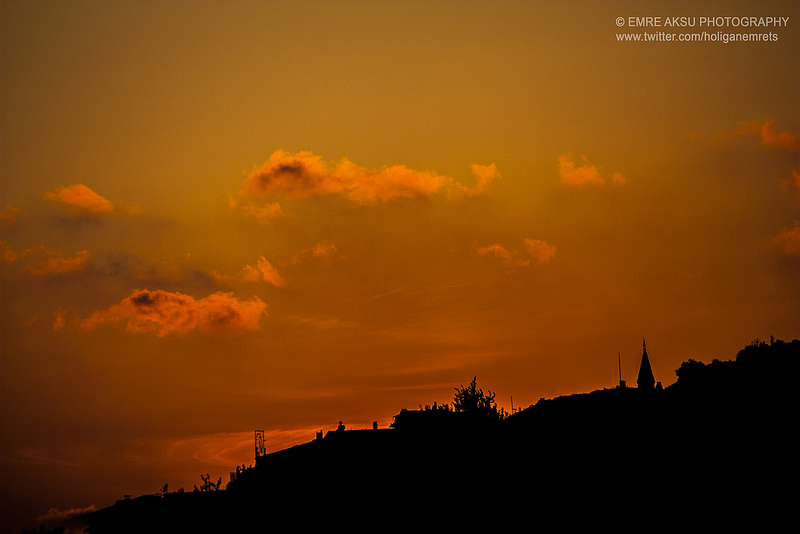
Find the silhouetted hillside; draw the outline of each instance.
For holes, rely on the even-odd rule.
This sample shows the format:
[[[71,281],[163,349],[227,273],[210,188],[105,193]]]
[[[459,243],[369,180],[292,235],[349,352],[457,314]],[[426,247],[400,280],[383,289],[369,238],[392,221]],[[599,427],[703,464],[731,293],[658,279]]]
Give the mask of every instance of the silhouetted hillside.
[[[623,518],[635,524],[682,527],[701,518],[717,529],[726,524],[757,520],[763,528],[794,504],[783,483],[797,475],[794,431],[798,404],[794,386],[800,361],[800,341],[756,343],[741,350],[734,360],[705,364],[688,359],[676,372],[677,382],[664,389],[619,387],[545,400],[505,418],[491,407],[494,394],[485,395],[472,384],[456,394],[471,392],[482,410],[456,410],[446,406],[397,413],[393,428],[349,431],[341,427],[307,443],[256,458],[256,467],[238,472],[226,490],[142,497],[121,502],[88,515],[91,534],[138,532],[249,532],[291,528],[302,530],[340,525],[351,531],[450,528],[468,528],[501,531],[506,527],[560,525],[565,528],[612,526]]]

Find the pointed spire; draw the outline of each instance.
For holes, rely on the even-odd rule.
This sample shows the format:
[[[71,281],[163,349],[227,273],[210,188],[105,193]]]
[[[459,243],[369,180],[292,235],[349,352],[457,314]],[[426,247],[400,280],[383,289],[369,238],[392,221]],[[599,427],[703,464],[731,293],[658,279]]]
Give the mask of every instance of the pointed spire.
[[[637,379],[637,385],[639,389],[645,389],[652,390],[655,384],[655,380],[651,365],[646,350],[646,344],[643,337],[643,352],[642,359]]]

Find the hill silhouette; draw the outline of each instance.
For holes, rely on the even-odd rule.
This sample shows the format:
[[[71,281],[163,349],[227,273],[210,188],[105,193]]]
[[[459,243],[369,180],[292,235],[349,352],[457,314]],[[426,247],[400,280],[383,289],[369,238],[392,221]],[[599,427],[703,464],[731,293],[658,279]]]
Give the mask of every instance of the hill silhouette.
[[[225,490],[149,495],[121,501],[85,516],[91,534],[147,532],[258,532],[342,527],[350,531],[486,529],[490,532],[546,527],[563,529],[611,527],[645,529],[742,527],[749,523],[762,529],[782,522],[794,507],[794,493],[784,487],[797,474],[796,427],[798,402],[795,386],[800,359],[800,341],[753,342],[730,360],[705,364],[689,359],[676,370],[677,381],[669,386],[618,387],[543,400],[509,416],[492,409],[494,395],[480,392],[482,410],[457,409],[449,405],[399,412],[391,429],[347,430],[342,426],[305,444],[257,457],[255,467],[238,471]]]

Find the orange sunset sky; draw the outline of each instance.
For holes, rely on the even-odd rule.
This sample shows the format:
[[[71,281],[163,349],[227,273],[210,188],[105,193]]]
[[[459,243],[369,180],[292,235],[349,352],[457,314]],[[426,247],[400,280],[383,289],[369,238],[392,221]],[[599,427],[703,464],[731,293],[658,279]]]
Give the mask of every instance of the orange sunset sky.
[[[268,452],[305,441],[343,421],[348,428],[387,427],[400,409],[452,401],[453,389],[475,377],[507,411],[550,397],[616,386],[620,354],[623,379],[634,384],[644,336],[656,379],[669,386],[682,360],[729,359],[755,338],[800,338],[800,6],[797,2],[391,1],[2,1],[0,35],[0,377],[2,389],[0,423],[1,515],[21,529],[71,510],[111,505],[118,498],[199,484],[201,472],[226,479],[236,465],[253,463],[253,429],[265,429]],[[789,16],[770,42],[619,42],[618,32],[724,30],[720,28],[632,28],[614,23],[619,16]]]

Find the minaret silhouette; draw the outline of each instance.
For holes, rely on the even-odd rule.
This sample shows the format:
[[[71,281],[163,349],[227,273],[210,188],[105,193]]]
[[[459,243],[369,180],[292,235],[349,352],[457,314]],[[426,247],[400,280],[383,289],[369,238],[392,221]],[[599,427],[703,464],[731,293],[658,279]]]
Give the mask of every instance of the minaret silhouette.
[[[646,344],[643,337],[643,353],[640,367],[637,379],[637,388],[642,389],[650,390],[654,389],[655,381],[654,376],[646,350]]]

